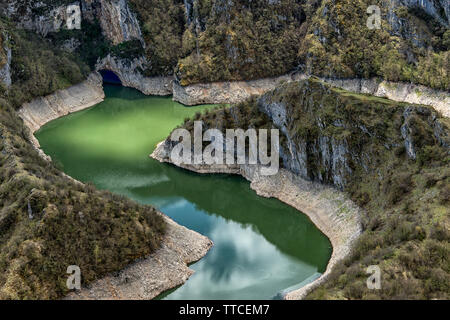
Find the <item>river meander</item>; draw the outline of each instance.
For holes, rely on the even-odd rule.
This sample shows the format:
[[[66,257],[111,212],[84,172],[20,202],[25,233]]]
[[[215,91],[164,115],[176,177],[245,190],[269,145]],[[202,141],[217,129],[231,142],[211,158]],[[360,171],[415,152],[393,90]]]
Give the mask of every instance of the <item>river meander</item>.
[[[224,175],[200,175],[148,158],[157,143],[165,139],[176,126],[182,123],[183,119],[212,106],[185,107],[167,98],[146,96],[133,89],[117,86],[105,85],[106,100],[90,109],[72,114],[48,123],[35,134],[42,148],[69,175],[81,181],[94,183],[97,187],[127,196],[141,203],[153,205],[177,222],[206,236],[213,240],[214,246],[204,258],[191,266],[196,272],[184,285],[163,295],[163,299],[271,299],[281,291],[304,281],[308,282],[324,271],[331,255],[331,245],[328,239],[317,229],[307,217],[291,207],[275,199],[268,199],[257,196],[249,187],[249,183],[240,177]]]

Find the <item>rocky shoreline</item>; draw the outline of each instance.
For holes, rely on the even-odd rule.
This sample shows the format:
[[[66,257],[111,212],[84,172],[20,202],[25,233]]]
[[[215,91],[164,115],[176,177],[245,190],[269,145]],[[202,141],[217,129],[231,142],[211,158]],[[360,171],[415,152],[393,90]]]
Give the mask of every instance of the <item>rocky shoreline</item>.
[[[240,175],[251,182],[251,187],[259,196],[276,198],[306,214],[311,220],[331,241],[333,248],[332,255],[325,272],[315,281],[299,289],[286,294],[285,299],[290,300],[303,299],[308,293],[326,280],[335,264],[349,253],[353,242],[358,238],[362,231],[360,219],[361,215],[360,208],[353,203],[344,193],[328,186],[313,182],[307,181],[285,169],[281,169],[277,175],[271,176],[264,176],[259,173],[259,167],[250,165],[240,166],[216,165],[212,166],[204,165],[181,165],[182,168],[201,174],[222,173]],[[169,156],[170,152],[170,144],[167,140],[160,143],[152,154],[151,157],[161,162],[172,163]]]
[[[117,273],[111,274],[101,279],[96,281],[76,292],[70,294],[64,299],[71,300],[149,300],[154,298],[166,291],[181,285],[186,282],[194,272],[188,265],[201,259],[209,250],[213,244],[207,237],[203,236],[176,223],[166,216],[164,216],[167,224],[167,232],[160,248],[156,252],[145,258],[130,265]]]
[[[175,82],[173,84],[173,99],[176,101],[186,105],[209,104],[238,103],[243,101],[254,95],[261,95],[276,88],[280,83],[305,80],[313,76],[303,73],[292,73],[284,76],[248,81],[221,82],[202,84],[194,84],[183,87]],[[400,102],[425,105],[431,106],[446,117],[450,117],[450,93],[442,90],[436,90],[420,85],[408,83],[384,81],[376,78],[368,79],[342,79],[320,78],[320,80],[333,86],[339,88],[358,94],[367,94]]]
[[[102,84],[102,78],[100,74],[96,73],[91,73],[87,80],[63,90],[59,90],[54,93],[44,97],[40,97],[35,99],[30,102],[24,104],[18,111],[19,115],[23,120],[25,124],[34,134],[40,127],[49,122],[65,115],[85,109],[95,105],[103,101],[105,97]]]
[[[165,219],[168,228],[164,239],[160,248],[148,257],[131,264],[125,269],[96,281],[87,287],[68,295],[66,299],[152,299],[165,291],[183,284],[194,272],[188,265],[201,259],[209,250],[213,244],[208,238],[196,232],[179,225],[165,215],[161,213]],[[29,129],[29,137],[30,141],[44,159],[51,160],[41,149],[38,141],[33,134],[43,125],[62,116],[88,108],[103,101],[105,96],[102,85],[102,77],[97,73],[93,73],[83,82],[64,90],[60,90],[46,97],[41,97],[23,105],[19,112],[20,116]],[[66,177],[80,183],[71,177]]]
[[[176,101],[186,105],[209,104],[234,103],[242,102],[253,95],[260,95],[272,90],[282,83],[304,80],[312,76],[302,73],[293,73],[288,75],[272,78],[261,79],[250,81],[220,82],[204,84],[195,84],[182,87],[174,82],[173,87],[173,99]],[[450,93],[445,91],[436,90],[420,85],[408,83],[382,81],[376,78],[368,79],[339,79],[319,78],[320,80],[333,86],[339,88],[358,94],[369,94],[377,97],[386,98],[395,101],[426,105],[431,106],[441,113],[446,117],[450,117]]]
[[[145,77],[137,70],[142,70],[147,63],[145,57],[140,57],[132,59],[121,59],[109,55],[97,63],[96,70],[108,70],[116,73],[124,86],[135,88],[145,94],[164,96],[172,95],[174,101],[190,106],[202,104],[232,104],[242,102],[255,95],[260,95],[272,90],[282,83],[304,80],[312,77],[312,75],[299,72],[294,72],[276,77],[267,78],[245,81],[229,81],[193,84],[182,87],[173,76],[157,77]],[[385,81],[377,78],[365,79],[348,79],[320,78],[320,80],[338,88],[359,94],[367,94],[400,102],[432,106],[446,117],[450,117],[450,93],[443,90],[436,90],[420,85],[410,83]]]

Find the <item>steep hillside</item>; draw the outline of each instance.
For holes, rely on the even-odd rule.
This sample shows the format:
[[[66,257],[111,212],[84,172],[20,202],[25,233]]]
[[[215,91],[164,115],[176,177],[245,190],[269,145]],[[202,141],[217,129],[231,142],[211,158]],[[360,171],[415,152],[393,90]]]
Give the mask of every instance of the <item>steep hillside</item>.
[[[374,298],[391,299],[448,299],[450,292],[449,246],[450,154],[449,121],[428,107],[398,103],[383,99],[354,94],[330,87],[317,80],[310,80],[286,84],[260,97],[231,108],[221,109],[196,117],[204,122],[204,130],[211,128],[279,128],[281,132],[281,155],[283,167],[306,179],[332,185],[346,192],[365,212],[363,219],[363,233],[347,258],[336,266],[326,283],[311,293],[308,298],[370,299]],[[370,265],[379,265],[382,273],[382,290],[368,290],[366,284],[366,268]],[[184,127],[193,130],[193,120],[186,120]]]
[[[3,12],[20,27],[35,31],[48,38],[58,47],[68,48],[88,60],[92,68],[99,59],[110,53],[131,63],[137,56],[145,59],[134,68],[145,76],[162,76],[175,75],[182,85],[227,80],[247,80],[277,76],[296,70],[326,77],[351,78],[369,78],[377,76],[392,81],[409,81],[440,89],[449,89],[450,55],[449,5],[447,0],[398,0],[394,1],[344,0],[340,1],[326,0],[260,0],[256,1],[240,0],[100,0],[72,2],[63,0],[49,0],[33,3],[21,0],[16,0],[3,5]],[[66,30],[73,17],[66,10],[68,4],[76,4],[80,9],[82,30]],[[379,28],[370,29],[367,25],[370,14],[366,11],[372,4],[380,7],[381,23]],[[99,38],[92,44],[84,44],[90,37],[101,35],[103,40]]]
[[[246,80],[279,75],[297,69],[321,76],[346,78],[379,76],[391,81],[410,81],[441,89],[449,89],[449,51],[450,39],[448,1],[372,1],[364,0],[324,1],[308,0],[253,1],[235,0],[231,1],[213,0],[168,1],[154,0],[150,1],[130,0],[139,14],[147,47],[147,57],[150,62],[149,74],[154,75],[160,72],[171,74],[173,67],[182,85],[223,80]],[[380,6],[382,18],[381,28],[371,30],[366,26],[368,18],[367,8],[374,4]]]
[[[306,71],[327,77],[335,77],[354,78],[378,76],[391,81],[409,81],[426,85],[434,88],[449,89],[450,85],[448,70],[450,70],[450,54],[449,5],[447,1],[422,1],[423,6],[417,1],[379,1],[357,0],[330,1],[324,0],[308,22],[308,32],[300,47],[299,56],[301,62]],[[382,17],[380,29],[371,30],[365,25],[369,16],[366,12],[367,8],[374,3],[380,6]]]
[[[6,60],[6,52],[3,46],[4,41],[3,36],[4,35],[0,34],[0,45],[1,43],[0,50],[0,68],[4,66],[5,65],[7,61]]]
[[[158,248],[165,229],[165,223],[152,207],[139,205],[125,198],[106,192],[97,191],[92,185],[83,185],[73,181],[60,172],[54,165],[42,159],[27,139],[27,129],[10,107],[5,107],[5,101],[1,100],[0,117],[0,182],[0,299],[53,299],[61,297],[68,292],[66,285],[67,276],[66,270],[69,265],[77,265],[82,269],[83,285],[111,272],[118,271],[136,259],[144,256]]]

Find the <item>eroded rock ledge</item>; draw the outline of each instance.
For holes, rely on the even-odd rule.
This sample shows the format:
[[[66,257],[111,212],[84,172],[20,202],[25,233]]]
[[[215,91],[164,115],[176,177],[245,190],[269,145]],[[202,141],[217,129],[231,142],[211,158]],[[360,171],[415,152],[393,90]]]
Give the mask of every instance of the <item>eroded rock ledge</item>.
[[[173,85],[173,99],[186,105],[226,103],[236,103],[244,101],[253,95],[260,95],[276,88],[280,83],[298,81],[310,78],[312,76],[302,73],[291,73],[293,74],[272,78],[262,79],[250,81],[220,82],[204,84],[196,84],[183,87],[175,83]],[[336,79],[320,78],[322,81],[339,88],[356,93],[367,94],[390,99],[395,101],[432,106],[446,117],[450,117],[450,93],[445,91],[436,90],[420,85],[408,83],[382,81],[376,78],[370,79]]]
[[[44,97],[37,98],[23,105],[19,112],[20,117],[24,120],[25,125],[34,133],[43,125],[53,120],[71,113],[88,108],[103,101],[105,97],[102,84],[102,76],[96,72],[89,75],[88,79],[78,84],[63,90],[59,90],[54,93]]]
[[[312,290],[326,280],[335,264],[349,253],[353,241],[357,239],[362,231],[360,220],[361,215],[360,210],[344,193],[328,186],[313,182],[307,181],[285,169],[281,169],[277,175],[271,176],[260,175],[258,166],[246,165],[240,166],[216,165],[212,166],[206,165],[181,165],[181,167],[201,174],[222,173],[241,175],[251,183],[251,187],[259,196],[276,198],[306,214],[312,221],[331,241],[333,248],[333,252],[325,273],[315,281],[297,290],[291,292],[286,295],[284,299],[302,299]],[[158,145],[151,157],[161,162],[172,163],[170,159],[170,143],[166,140]]]

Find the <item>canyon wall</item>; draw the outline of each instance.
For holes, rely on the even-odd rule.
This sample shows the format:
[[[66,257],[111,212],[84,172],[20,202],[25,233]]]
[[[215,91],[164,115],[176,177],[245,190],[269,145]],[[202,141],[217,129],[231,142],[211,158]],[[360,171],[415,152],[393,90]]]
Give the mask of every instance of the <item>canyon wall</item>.
[[[268,91],[273,89],[281,83],[292,80],[288,74],[278,77],[246,81],[220,82],[182,86],[177,83],[174,83],[173,88],[173,99],[176,101],[186,105],[211,104],[234,103],[245,101],[253,95],[260,95]]]
[[[284,167],[303,178],[334,186],[343,191],[354,178],[354,171],[359,170],[367,173],[376,166],[376,160],[373,154],[378,144],[383,144],[383,152],[403,147],[409,159],[416,160],[418,151],[424,142],[417,138],[419,127],[424,126],[431,129],[429,139],[433,139],[446,148],[450,147],[447,134],[438,118],[438,114],[430,108],[405,104],[400,104],[390,101],[381,102],[381,106],[395,106],[395,116],[398,120],[395,124],[388,108],[379,108],[378,116],[383,125],[374,125],[358,118],[355,114],[361,114],[363,120],[379,101],[361,97],[357,104],[351,107],[353,116],[346,107],[346,97],[353,98],[345,92],[336,92],[330,87],[317,80],[308,80],[282,86],[258,99],[258,109],[266,114],[286,138],[286,143],[281,147],[280,152]],[[292,101],[301,101],[301,105]]]
[[[85,19],[92,22],[96,18],[100,23],[104,36],[111,41],[114,45],[130,40],[139,39],[144,46],[140,27],[136,15],[130,10],[127,0],[87,0],[73,1],[72,3],[44,2],[32,2],[21,0],[14,0],[9,2],[3,11],[8,17],[17,22],[20,27],[37,32],[44,36],[51,32],[57,32],[63,29],[79,29],[81,26],[81,20]]]

